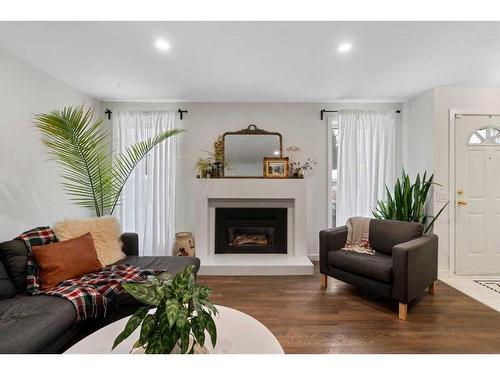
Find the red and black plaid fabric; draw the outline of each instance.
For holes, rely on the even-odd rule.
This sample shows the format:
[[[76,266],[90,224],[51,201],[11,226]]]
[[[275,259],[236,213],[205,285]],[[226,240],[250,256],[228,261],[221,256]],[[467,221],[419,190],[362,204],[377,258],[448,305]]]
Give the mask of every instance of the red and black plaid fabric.
[[[33,295],[38,293],[39,291],[38,269],[33,257],[32,250],[32,246],[39,246],[54,242],[59,242],[55,234],[49,226],[45,226],[32,229],[23,233],[14,239],[23,241],[28,249],[26,268],[26,292]]]
[[[77,316],[77,321],[106,316],[108,308],[115,305],[117,298],[124,290],[121,283],[145,281],[145,276],[157,273],[150,270],[145,270],[129,265],[121,264],[106,267],[100,271],[84,275],[80,277],[67,280],[60,283],[55,287],[47,291],[40,291],[40,294],[63,297],[72,302],[76,310]]]

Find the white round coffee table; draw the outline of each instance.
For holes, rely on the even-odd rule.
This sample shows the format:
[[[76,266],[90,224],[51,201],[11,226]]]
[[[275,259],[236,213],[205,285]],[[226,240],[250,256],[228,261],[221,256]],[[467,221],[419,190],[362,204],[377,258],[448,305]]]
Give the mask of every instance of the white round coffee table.
[[[282,347],[274,335],[262,323],[250,316],[240,311],[223,306],[216,305],[220,315],[215,320],[217,331],[217,341],[215,349],[212,346],[207,333],[205,342],[207,349],[210,354],[284,354]],[[127,317],[110,324],[104,327],[83,339],[66,351],[65,354],[125,354],[129,353],[133,345],[137,341],[139,334],[139,328],[136,331],[113,350],[111,350],[115,338],[122,332],[129,317]]]

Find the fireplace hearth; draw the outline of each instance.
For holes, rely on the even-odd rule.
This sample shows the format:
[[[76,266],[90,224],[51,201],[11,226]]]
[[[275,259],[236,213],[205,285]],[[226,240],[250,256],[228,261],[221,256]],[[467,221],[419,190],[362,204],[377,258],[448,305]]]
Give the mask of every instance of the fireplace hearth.
[[[232,207],[230,208],[216,208],[215,217],[215,254],[222,254],[232,253],[239,254],[261,254],[265,253],[274,254],[287,254],[287,208],[262,208]]]

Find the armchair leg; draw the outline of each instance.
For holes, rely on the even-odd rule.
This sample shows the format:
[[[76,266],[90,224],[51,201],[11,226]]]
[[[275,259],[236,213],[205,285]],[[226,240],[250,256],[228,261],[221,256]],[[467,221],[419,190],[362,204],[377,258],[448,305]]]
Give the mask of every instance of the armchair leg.
[[[321,287],[326,288],[327,286],[328,281],[327,280],[328,276],[326,274],[322,274],[320,275],[321,283]]]
[[[428,292],[429,294],[434,295],[435,293],[435,286],[436,282],[434,281],[429,287]]]
[[[399,319],[402,320],[406,321],[407,319],[407,304],[399,303]]]

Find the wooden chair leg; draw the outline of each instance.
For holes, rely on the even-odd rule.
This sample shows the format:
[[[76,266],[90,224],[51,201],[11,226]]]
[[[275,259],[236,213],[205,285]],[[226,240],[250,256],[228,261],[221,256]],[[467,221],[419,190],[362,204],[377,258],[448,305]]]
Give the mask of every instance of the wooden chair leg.
[[[327,282],[328,284],[327,277],[329,277],[325,274],[321,274],[320,276],[321,282],[321,286],[324,288],[328,287],[327,286]]]
[[[406,321],[407,319],[407,309],[408,305],[407,304],[399,303],[399,319],[402,320]]]
[[[429,287],[428,292],[429,294],[434,295],[435,293],[435,286],[436,282],[434,281]]]

